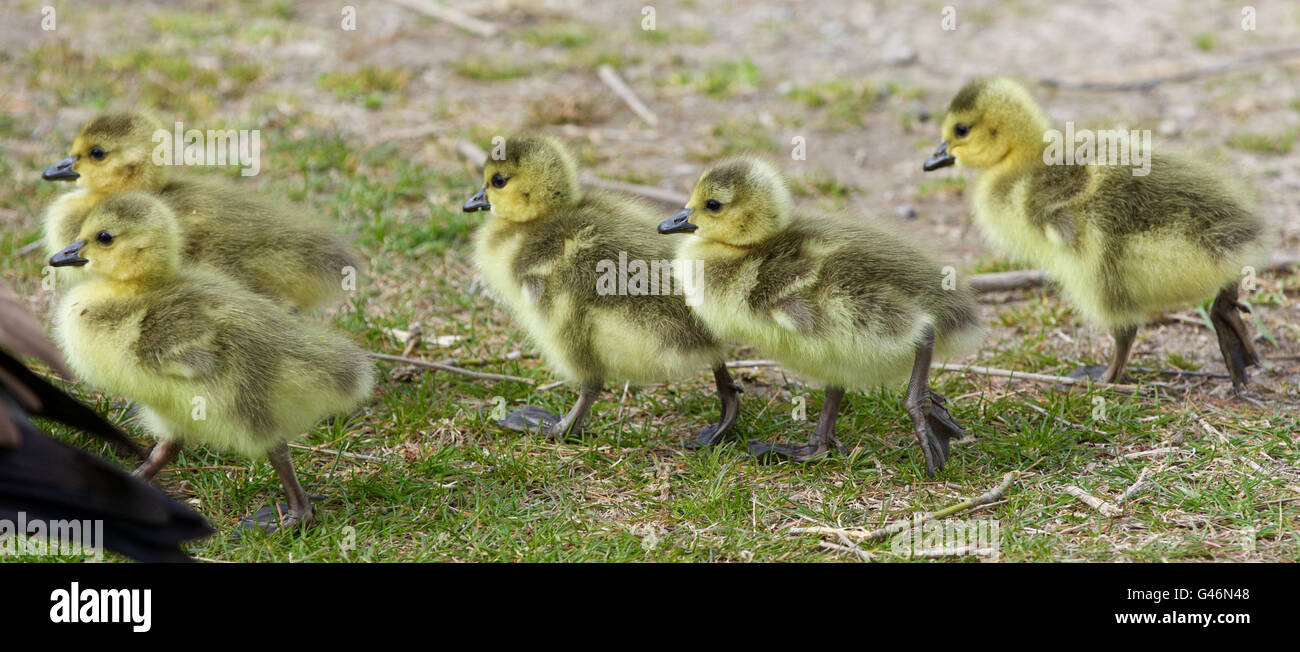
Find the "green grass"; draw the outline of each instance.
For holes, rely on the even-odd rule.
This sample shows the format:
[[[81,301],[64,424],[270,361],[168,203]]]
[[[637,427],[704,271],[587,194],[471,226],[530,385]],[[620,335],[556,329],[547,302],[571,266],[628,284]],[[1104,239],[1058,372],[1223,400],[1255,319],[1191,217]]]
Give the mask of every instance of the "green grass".
[[[412,72],[379,64],[310,74],[293,88],[277,62],[232,51],[199,53],[194,43],[222,34],[258,41],[291,28],[294,5],[239,4],[236,20],[209,23],[193,13],[160,10],[137,37],[104,52],[86,52],[76,40],[51,40],[25,53],[0,57],[0,74],[26,82],[24,99],[38,110],[0,113],[0,216],[0,280],[27,296],[47,320],[55,298],[41,287],[41,256],[17,254],[40,234],[39,215],[66,186],[40,181],[38,171],[64,154],[77,125],[59,123],[49,132],[50,117],[126,102],[148,103],[181,119],[244,125],[264,119],[262,175],[230,183],[304,203],[358,239],[371,268],[348,305],[321,316],[374,352],[401,353],[390,331],[421,323],[428,339],[458,337],[449,347],[422,346],[412,355],[532,379],[533,384],[479,381],[382,363],[375,399],[358,413],[316,425],[292,452],[299,475],[311,493],[323,495],[314,524],[300,532],[228,538],[238,519],[284,497],[270,465],[200,446],[188,448],[160,479],[163,487],[207,516],[221,534],[188,547],[202,559],[232,561],[855,561],[858,554],[823,547],[820,537],[790,532],[811,525],[873,528],[985,493],[1010,471],[1022,473],[1003,501],[967,516],[1000,520],[1003,561],[1295,560],[1300,512],[1296,413],[1283,406],[1259,408],[1220,399],[1218,381],[1182,394],[1126,395],[1095,389],[1066,392],[1035,384],[936,371],[934,386],[969,433],[937,480],[927,478],[898,384],[846,396],[837,432],[853,452],[808,465],[756,463],[745,455],[744,438],[802,440],[812,429],[822,395],[773,367],[734,371],[745,392],[735,439],[708,451],[686,452],[682,443],[718,415],[712,380],[707,371],[670,385],[629,389],[611,384],[592,411],[587,434],[566,442],[499,430],[488,418],[498,396],[511,409],[530,403],[563,412],[577,396],[570,387],[541,388],[556,379],[517,326],[475,283],[468,242],[483,215],[462,213],[459,206],[483,181],[436,142],[404,140],[377,143],[312,110],[320,96],[383,109],[417,102]],[[981,306],[989,333],[973,364],[1058,375],[1105,356],[1106,335],[1086,328],[1054,292],[1043,288]],[[669,27],[662,13],[658,33],[643,33],[621,50],[578,22],[523,29],[530,48],[563,48],[557,70],[658,54],[662,44],[705,43],[709,34]],[[776,156],[787,146],[770,123],[734,117],[707,126],[690,158],[704,160],[747,151]],[[804,86],[789,101],[818,120],[857,121],[883,101],[879,86],[855,82]],[[539,106],[518,116],[487,112],[455,136],[484,146],[512,125],[598,122],[604,105],[577,98],[571,107]],[[719,103],[764,85],[756,65],[742,58],[680,70],[679,82]],[[539,63],[455,63],[447,82],[464,85],[553,71]],[[800,201],[844,202],[864,190],[834,175],[808,171],[795,179]],[[1271,325],[1300,291],[1300,276],[1269,277],[1249,301]],[[1121,517],[1103,517],[1062,491],[1069,484],[1114,502],[1144,471],[1153,488],[1128,502]],[[1133,365],[1222,371],[1221,363],[1196,351],[1150,353],[1141,341]],[[917,191],[959,215],[967,199],[960,178],[924,181]],[[604,173],[619,144],[571,139],[585,168]],[[126,423],[115,399],[74,388],[102,413]],[[857,544],[877,561],[907,561],[881,541]],[[1015,269],[1005,258],[982,258],[960,274]],[[623,172],[625,180],[655,185],[669,172]],[[224,67],[248,66],[229,78],[211,75],[212,56]],[[82,436],[56,429],[61,438],[107,452]],[[797,422],[791,413],[799,396],[806,399],[807,420]],[[734,349],[734,359],[759,357],[752,349]],[[1256,343],[1267,356],[1277,350],[1266,338]],[[1168,382],[1168,378],[1138,374],[1141,383]],[[1293,338],[1295,331],[1273,328],[1278,340]],[[1170,446],[1174,453],[1132,455]],[[886,87],[886,96],[915,94]]]
[[[1296,140],[1300,135],[1300,129],[1292,128],[1283,131],[1271,134],[1265,133],[1253,132],[1237,134],[1231,137],[1228,143],[1232,148],[1269,154],[1285,154],[1290,153]]]

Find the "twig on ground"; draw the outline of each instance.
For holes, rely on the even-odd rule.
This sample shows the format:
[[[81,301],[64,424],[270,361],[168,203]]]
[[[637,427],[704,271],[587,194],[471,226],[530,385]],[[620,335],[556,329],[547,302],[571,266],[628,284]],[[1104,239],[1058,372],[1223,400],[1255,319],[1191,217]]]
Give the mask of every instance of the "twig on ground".
[[[294,448],[332,455],[340,456],[367,461],[380,462],[385,462],[390,461],[385,458],[374,456],[348,452],[333,449],[306,445],[293,442],[289,442],[288,446]]]
[[[1076,82],[1064,81],[1053,78],[1042,78],[1038,83],[1051,88],[1094,91],[1131,91],[1148,90],[1162,84],[1184,82],[1229,72],[1261,62],[1269,62],[1300,55],[1300,46],[1291,46],[1266,51],[1249,55],[1217,65],[1141,80],[1114,82]]]
[[[1100,513],[1104,516],[1111,517],[1115,517],[1122,514],[1122,510],[1108,502],[1089,494],[1079,487],[1072,485],[1068,485],[1063,488],[1064,492],[1074,497]]]
[[[1145,481],[1148,469],[1145,466],[1140,472],[1138,477],[1133,484],[1128,487],[1122,494],[1119,500],[1123,504],[1135,496],[1146,491],[1152,484]]]
[[[1177,452],[1178,448],[1171,446],[1165,446],[1152,449],[1124,454],[1121,457],[1125,459],[1133,459],[1169,453]]]
[[[949,367],[945,364],[938,367],[937,372],[949,371],[1024,380],[1043,383],[1057,383],[1065,385],[1076,385],[1089,384],[1093,387],[1104,389],[1126,394],[1138,394],[1141,388],[1136,385],[1093,382],[1087,379],[1078,379],[1066,377],[1015,371],[974,365],[965,365]]]
[[[611,64],[601,64],[597,70],[597,77],[620,97],[629,108],[651,127],[658,126],[659,120],[654,113],[624,81]]]
[[[858,556],[865,561],[870,561],[871,557],[870,553],[858,547],[841,545],[823,541],[817,544],[821,547],[830,550],[854,554]]]
[[[389,0],[392,2],[424,14],[430,17],[453,25],[479,36],[490,38],[498,34],[500,30],[498,26],[474,17],[452,8],[431,0]]]
[[[17,256],[26,256],[37,252],[41,250],[43,244],[43,240],[39,239],[22,247],[16,252]]]
[[[442,363],[372,352],[371,356],[378,359],[395,362],[400,362],[422,367],[448,372],[480,380],[501,381],[513,381],[532,385],[537,382],[532,379],[509,375],[482,372],[478,372]]]
[[[793,534],[813,534],[832,535],[866,541],[883,539],[913,527],[917,527],[930,521],[944,518],[1000,500],[1017,476],[1017,472],[1007,472],[997,487],[979,496],[935,512],[918,515],[910,519],[902,519],[875,530],[851,529],[823,527],[814,527],[792,528],[788,530]]]

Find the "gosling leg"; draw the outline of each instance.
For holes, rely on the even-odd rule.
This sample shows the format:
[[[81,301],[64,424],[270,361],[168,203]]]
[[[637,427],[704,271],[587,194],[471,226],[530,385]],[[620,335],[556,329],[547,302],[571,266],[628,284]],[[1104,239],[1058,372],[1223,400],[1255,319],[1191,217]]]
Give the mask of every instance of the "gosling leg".
[[[131,476],[147,481],[151,480],[176,457],[181,448],[180,442],[172,440],[163,440],[157,442],[149,452],[148,459],[135,468]]]
[[[715,380],[721,405],[721,411],[720,420],[704,429],[693,439],[685,442],[685,448],[692,450],[710,446],[721,442],[736,420],[739,412],[739,394],[743,392],[742,388],[734,382],[724,363],[720,363],[714,369]]]
[[[1247,329],[1238,312],[1249,312],[1248,308],[1238,302],[1238,288],[1235,282],[1221,289],[1211,307],[1210,315],[1218,340],[1219,346],[1232,381],[1234,390],[1239,393],[1244,390],[1249,381],[1247,367],[1257,365],[1260,360],[1253,346]]]
[[[943,470],[950,451],[950,440],[964,437],[964,431],[943,405],[947,401],[944,397],[930,389],[928,379],[933,353],[935,335],[932,327],[927,326],[917,347],[914,365],[907,389],[905,406],[914,423],[914,434],[921,447],[926,463],[928,477],[933,478],[937,470]]]
[[[268,533],[309,522],[314,515],[311,499],[300,483],[293,468],[287,444],[282,443],[268,453],[268,460],[279,476],[287,496],[287,504],[279,504],[266,507],[251,516],[242,519],[238,530],[258,529]]]
[[[1116,327],[1112,331],[1112,335],[1116,342],[1116,346],[1109,365],[1105,367],[1097,365],[1084,365],[1070,373],[1068,377],[1076,379],[1088,378],[1096,382],[1111,383],[1122,382],[1137,331],[1137,325]]]
[[[828,453],[832,444],[840,454],[847,454],[847,449],[838,439],[834,433],[839,410],[845,391],[843,387],[826,387],[824,400],[818,423],[808,443],[800,445],[782,444],[749,439],[748,446],[750,455],[761,460],[780,459],[789,459],[798,463],[817,459]]]

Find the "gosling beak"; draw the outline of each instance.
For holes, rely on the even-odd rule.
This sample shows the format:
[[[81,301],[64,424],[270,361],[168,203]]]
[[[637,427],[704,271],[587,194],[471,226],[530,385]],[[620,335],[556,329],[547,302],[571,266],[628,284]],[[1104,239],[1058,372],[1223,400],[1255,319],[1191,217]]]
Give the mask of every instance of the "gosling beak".
[[[688,220],[694,210],[689,208],[685,208],[671,218],[660,223],[657,230],[661,234],[684,233],[690,233],[697,230],[697,225],[691,224]]]
[[[956,161],[955,157],[948,153],[947,149],[948,145],[948,141],[943,141],[931,156],[924,161],[923,168],[924,171],[930,171],[954,165]]]
[[[53,267],[76,266],[78,267],[86,265],[90,261],[80,256],[80,253],[86,245],[85,240],[75,242],[67,247],[50,258],[49,263]]]
[[[78,179],[80,175],[71,168],[76,161],[75,157],[70,156],[48,167],[43,172],[41,177],[45,180],[59,180],[70,181]]]
[[[463,211],[469,213],[484,210],[491,210],[491,204],[487,201],[486,196],[487,187],[485,186],[472,196],[463,206]]]

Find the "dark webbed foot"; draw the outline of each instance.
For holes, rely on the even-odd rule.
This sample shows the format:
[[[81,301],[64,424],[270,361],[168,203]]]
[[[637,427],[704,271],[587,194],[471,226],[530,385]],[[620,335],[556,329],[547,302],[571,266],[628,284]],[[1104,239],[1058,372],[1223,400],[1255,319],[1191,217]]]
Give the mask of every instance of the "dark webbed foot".
[[[840,405],[845,391],[842,387],[826,387],[825,397],[817,426],[809,442],[805,444],[780,444],[749,439],[748,448],[751,456],[761,461],[773,461],[788,460],[798,462],[805,462],[819,459],[827,454],[832,446],[842,455],[848,455],[848,449],[839,441],[834,432]]]
[[[515,431],[533,433],[552,434],[562,420],[560,417],[536,406],[526,406],[520,410],[512,411],[503,419],[497,422],[498,426]]]
[[[964,431],[943,405],[947,401],[943,396],[927,388],[916,401],[908,399],[907,408],[914,421],[914,433],[922,449],[926,463],[928,476],[934,477],[936,472],[943,469],[949,456],[951,440],[964,437]]]
[[[806,462],[820,459],[828,453],[829,449],[825,442],[801,444],[788,444],[748,440],[748,450],[750,455],[761,462],[774,462],[783,461]]]
[[[269,534],[281,530],[286,530],[310,522],[314,516],[314,509],[309,502],[304,508],[296,510],[287,503],[269,505],[250,516],[243,517],[232,533],[232,538],[239,539],[242,534],[252,531],[261,531]],[[317,502],[323,500],[324,496],[311,496],[311,502]]]
[[[1260,359],[1252,344],[1248,331],[1240,316],[1239,312],[1249,312],[1249,308],[1238,302],[1238,286],[1234,283],[1221,289],[1210,310],[1211,321],[1214,326],[1220,349],[1233,384],[1234,392],[1241,397],[1249,381],[1248,367],[1259,364]]]
[[[1107,367],[1102,365],[1083,365],[1070,372],[1066,377],[1076,380],[1081,380],[1088,379],[1094,382],[1104,382],[1103,379],[1106,375]]]

